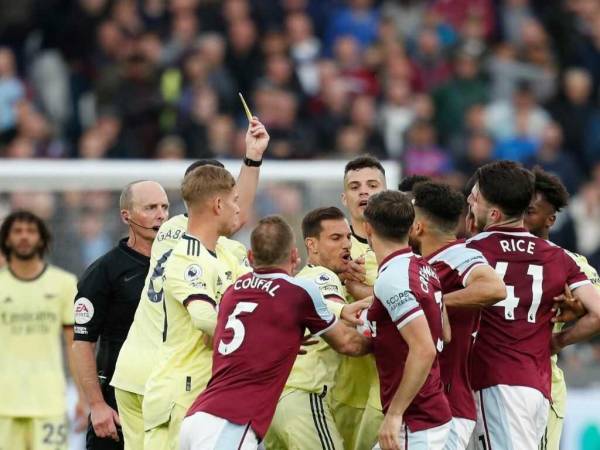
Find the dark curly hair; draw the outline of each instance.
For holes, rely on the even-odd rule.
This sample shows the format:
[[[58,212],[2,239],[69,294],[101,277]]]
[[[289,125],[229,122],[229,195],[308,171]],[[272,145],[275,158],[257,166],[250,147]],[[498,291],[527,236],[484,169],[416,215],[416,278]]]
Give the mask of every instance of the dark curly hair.
[[[453,232],[456,228],[466,204],[463,194],[453,189],[449,186],[445,184],[432,182],[422,182],[415,185],[413,189],[414,206],[425,212],[425,213],[442,232]]]
[[[41,218],[29,211],[21,210],[12,213],[6,217],[0,228],[0,250],[8,260],[11,256],[11,248],[7,245],[8,237],[15,222],[19,222],[34,223],[37,227],[38,231],[40,235],[41,243],[38,253],[40,257],[44,256],[48,250],[51,240],[51,235],[46,225]]]
[[[558,212],[568,204],[569,194],[561,180],[556,176],[544,171],[541,167],[537,166],[532,170],[535,178],[535,192],[541,194],[547,202],[552,205],[556,212]]]

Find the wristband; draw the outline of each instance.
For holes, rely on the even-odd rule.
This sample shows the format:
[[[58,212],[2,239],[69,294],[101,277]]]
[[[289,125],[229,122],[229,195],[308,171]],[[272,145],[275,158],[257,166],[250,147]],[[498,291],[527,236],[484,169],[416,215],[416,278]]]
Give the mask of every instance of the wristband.
[[[243,161],[246,166],[253,167],[260,167],[262,164],[262,159],[258,161],[247,158],[249,157],[244,157]]]

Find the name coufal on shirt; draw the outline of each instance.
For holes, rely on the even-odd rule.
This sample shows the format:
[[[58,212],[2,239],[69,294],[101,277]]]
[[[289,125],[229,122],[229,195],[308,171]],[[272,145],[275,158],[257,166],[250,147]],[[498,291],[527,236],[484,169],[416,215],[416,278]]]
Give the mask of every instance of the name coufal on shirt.
[[[274,280],[261,278],[254,276],[248,278],[242,279],[238,279],[234,284],[234,290],[247,289],[257,289],[262,290],[268,293],[271,297],[275,297],[275,292],[281,287],[273,281]]]

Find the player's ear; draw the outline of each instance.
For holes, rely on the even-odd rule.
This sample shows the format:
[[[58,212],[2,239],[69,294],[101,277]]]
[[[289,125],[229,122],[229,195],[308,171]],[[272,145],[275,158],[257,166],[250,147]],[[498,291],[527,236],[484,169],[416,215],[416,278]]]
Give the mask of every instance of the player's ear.
[[[296,271],[296,270],[301,264],[301,259],[299,255],[299,251],[297,247],[293,246],[291,249],[290,254],[290,260],[292,267],[292,276]]]
[[[308,237],[304,240],[306,248],[309,254],[313,254],[318,253],[318,249],[316,240],[312,237]]]
[[[492,223],[496,223],[501,221],[502,219],[503,214],[502,213],[498,208],[492,207],[488,212],[488,217],[491,219]]]
[[[222,205],[223,199],[219,196],[214,196],[212,199],[211,203],[213,203],[211,205],[215,214],[220,215],[222,211],[223,203]]]
[[[425,229],[425,223],[419,220],[415,220],[411,226],[409,231],[409,235],[412,234],[416,236],[420,236],[424,233]]]
[[[347,204],[347,200],[345,192],[342,192],[341,195],[341,200],[342,204],[346,207],[348,206]]]
[[[121,218],[123,222],[124,223],[128,225],[129,225],[129,211],[125,209],[122,209],[120,212]]]
[[[556,221],[556,214],[551,214],[546,220],[546,226],[547,228],[551,228],[554,224]]]
[[[254,260],[253,253],[251,249],[248,249],[247,255],[248,261],[253,268],[254,266]]]

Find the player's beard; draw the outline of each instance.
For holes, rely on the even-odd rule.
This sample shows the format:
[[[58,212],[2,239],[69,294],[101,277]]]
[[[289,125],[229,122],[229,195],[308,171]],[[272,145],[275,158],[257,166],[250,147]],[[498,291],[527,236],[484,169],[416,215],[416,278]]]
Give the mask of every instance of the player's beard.
[[[411,237],[409,233],[409,245],[414,253],[421,255],[422,255],[421,250],[421,242],[416,239]]]
[[[484,214],[483,216],[475,216],[475,226],[478,232],[480,232],[484,231],[488,224],[487,222],[487,218]]]
[[[40,247],[39,245],[32,247],[26,251],[20,251],[16,249],[12,248],[11,251],[11,258],[15,258],[24,261],[29,261],[35,258],[39,255]]]

